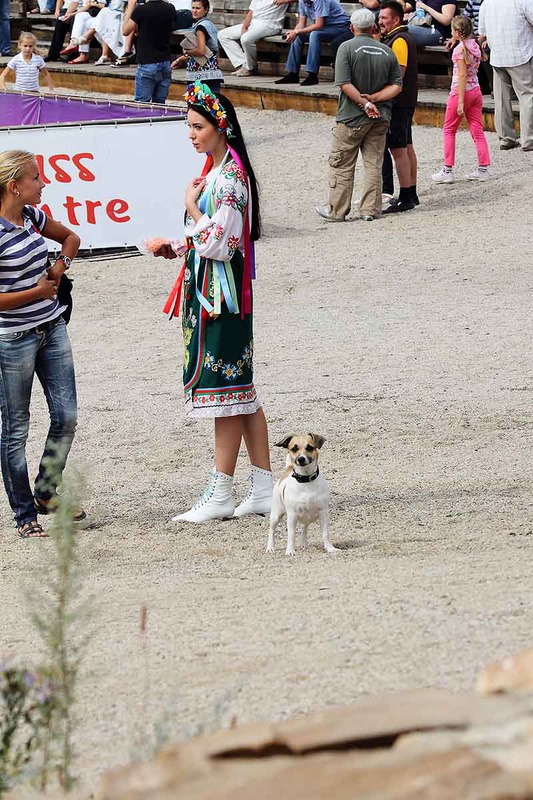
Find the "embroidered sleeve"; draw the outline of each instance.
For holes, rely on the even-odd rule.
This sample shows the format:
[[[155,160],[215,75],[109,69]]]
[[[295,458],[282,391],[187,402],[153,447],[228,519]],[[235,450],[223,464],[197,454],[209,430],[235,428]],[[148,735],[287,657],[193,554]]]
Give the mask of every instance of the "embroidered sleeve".
[[[245,213],[248,200],[248,195],[245,176],[242,172],[232,161],[227,166],[223,168],[213,190],[214,211],[212,215],[204,214],[194,227],[191,233],[195,248],[201,257],[224,261],[230,261],[238,247],[242,237]]]

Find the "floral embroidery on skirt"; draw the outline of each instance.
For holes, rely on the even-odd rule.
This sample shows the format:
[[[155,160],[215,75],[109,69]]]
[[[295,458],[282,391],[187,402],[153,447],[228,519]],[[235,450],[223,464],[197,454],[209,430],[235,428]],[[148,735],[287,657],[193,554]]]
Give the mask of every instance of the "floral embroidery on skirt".
[[[261,405],[253,383],[253,353],[252,314],[246,314],[242,320],[240,313],[229,313],[226,303],[222,303],[220,316],[213,318],[206,314],[196,295],[196,278],[194,266],[195,250],[190,250],[184,278],[184,291],[182,321],[185,350],[183,376],[187,412],[194,417],[215,417],[254,413]],[[201,258],[198,274],[199,291],[206,297],[213,297],[213,267],[212,260]],[[243,273],[243,257],[240,250],[236,250],[230,262],[237,291],[240,298]]]

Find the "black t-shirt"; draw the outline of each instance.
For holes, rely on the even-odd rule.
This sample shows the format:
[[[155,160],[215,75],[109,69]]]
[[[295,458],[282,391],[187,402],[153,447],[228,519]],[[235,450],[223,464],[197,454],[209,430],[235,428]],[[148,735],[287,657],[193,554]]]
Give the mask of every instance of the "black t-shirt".
[[[170,39],[175,23],[175,10],[173,5],[165,0],[149,0],[145,4],[135,6],[130,18],[138,25],[138,35],[136,44],[137,54],[137,63],[142,64],[151,64],[171,60]]]
[[[425,3],[437,12],[442,13],[442,9],[444,5],[455,5],[455,9],[454,13],[457,13],[457,4],[456,0],[425,0]],[[451,25],[446,26],[432,18],[432,25],[434,25],[436,29],[445,39],[450,38],[451,34]]]

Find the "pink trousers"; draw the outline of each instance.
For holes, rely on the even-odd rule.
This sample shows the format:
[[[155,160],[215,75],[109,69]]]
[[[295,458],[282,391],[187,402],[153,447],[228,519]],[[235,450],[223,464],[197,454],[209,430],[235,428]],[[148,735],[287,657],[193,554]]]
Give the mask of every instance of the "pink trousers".
[[[464,110],[469,129],[477,151],[478,161],[478,166],[490,166],[490,159],[487,141],[483,130],[482,117],[482,94],[480,88],[478,87],[465,92],[464,100]],[[455,148],[456,134],[463,118],[457,115],[458,99],[458,93],[449,96],[447,104],[443,131],[444,141],[444,164],[452,168],[455,163]]]

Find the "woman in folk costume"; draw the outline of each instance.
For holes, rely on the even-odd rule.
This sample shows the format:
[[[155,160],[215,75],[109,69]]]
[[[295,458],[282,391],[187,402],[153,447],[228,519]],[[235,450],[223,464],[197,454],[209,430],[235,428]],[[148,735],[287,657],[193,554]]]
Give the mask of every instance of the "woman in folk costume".
[[[183,292],[182,323],[185,348],[183,373],[186,407],[190,417],[214,417],[215,441],[215,466],[205,492],[187,512],[174,517],[173,521],[201,522],[211,519],[270,513],[272,490],[267,427],[264,413],[253,382],[252,294],[251,281],[254,276],[254,242],[261,235],[257,184],[234,108],[226,97],[214,95],[206,85],[198,81],[187,89],[189,137],[197,152],[209,154],[202,174],[187,187],[185,198],[186,255],[182,269],[165,307],[165,312],[177,317]],[[232,493],[233,476],[240,447],[243,437],[251,463],[251,486],[248,497],[235,509]],[[155,253],[170,258],[176,255],[169,245],[163,245]]]

